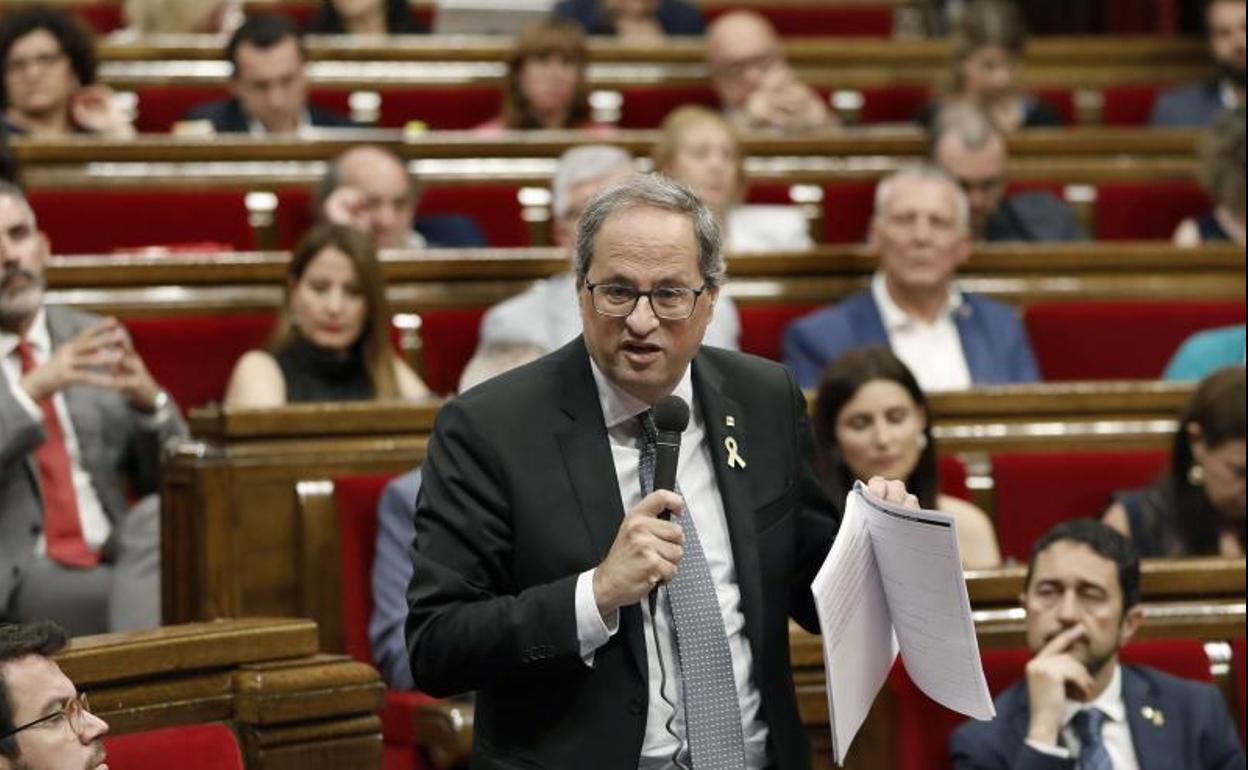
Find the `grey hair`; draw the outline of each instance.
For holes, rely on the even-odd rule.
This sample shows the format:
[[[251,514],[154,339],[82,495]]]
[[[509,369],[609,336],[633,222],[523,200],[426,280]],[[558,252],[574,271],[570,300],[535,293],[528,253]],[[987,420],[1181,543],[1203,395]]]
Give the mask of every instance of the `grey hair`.
[[[699,270],[708,287],[721,286],[726,276],[725,262],[721,250],[721,235],[719,227],[709,208],[684,185],[660,173],[634,175],[608,186],[593,197],[582,214],[577,230],[574,266],[578,284],[584,284],[592,259],[595,239],[606,220],[616,212],[638,207],[651,207],[685,215],[691,220],[698,249]]]
[[[570,149],[560,157],[552,183],[552,211],[555,217],[561,219],[566,215],[570,204],[569,195],[572,188],[592,180],[604,178],[617,168],[627,166],[631,171],[633,159],[629,153],[621,148],[609,145],[585,145]]]
[[[29,215],[32,226],[37,227],[37,216],[22,188],[15,184],[6,180],[0,179],[0,197],[9,197],[19,202]]]
[[[1005,142],[1005,135],[995,123],[979,107],[969,104],[953,104],[941,109],[933,122],[930,137],[930,155],[934,159],[941,143],[946,136],[954,136],[965,147],[970,150],[981,150],[995,139]]]
[[[938,167],[929,163],[915,163],[902,166],[879,182],[875,190],[874,217],[880,216],[896,182],[902,179],[922,179],[942,182],[949,186],[954,193],[955,219],[959,232],[969,232],[969,204],[965,193],[957,181]]]

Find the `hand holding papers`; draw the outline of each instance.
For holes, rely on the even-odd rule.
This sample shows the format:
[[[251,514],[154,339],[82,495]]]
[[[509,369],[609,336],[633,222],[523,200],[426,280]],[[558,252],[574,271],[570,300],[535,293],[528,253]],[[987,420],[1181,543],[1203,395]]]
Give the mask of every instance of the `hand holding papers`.
[[[839,534],[812,586],[821,627],[834,760],[841,765],[900,649],[908,674],[921,690],[943,706],[978,719],[991,719],[995,712],[982,669],[958,548],[953,516],[941,512],[903,508],[872,497],[859,482],[849,494]]]

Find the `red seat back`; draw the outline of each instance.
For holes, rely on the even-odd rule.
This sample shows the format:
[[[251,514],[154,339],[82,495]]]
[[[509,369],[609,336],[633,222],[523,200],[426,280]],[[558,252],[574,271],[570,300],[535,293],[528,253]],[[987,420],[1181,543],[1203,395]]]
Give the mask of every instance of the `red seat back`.
[[[931,701],[913,684],[901,665],[895,665],[887,684],[896,704],[897,770],[938,770],[950,768],[949,740],[952,733],[967,718]],[[1200,641],[1193,639],[1151,640],[1132,643],[1122,649],[1120,659],[1125,663],[1149,665],[1181,677],[1207,682],[1212,682],[1211,666]],[[981,657],[988,688],[994,697],[1022,678],[1024,668],[1031,655],[1025,648],[981,650]]]
[[[394,477],[390,474],[339,477],[334,480],[334,493],[338,516],[341,558],[341,575],[344,642],[347,654],[364,663],[373,664],[368,634],[368,627],[373,608],[371,584],[371,570],[376,548],[378,524],[378,504],[385,485]]]
[[[54,252],[62,254],[87,253],[105,253],[144,246],[185,244],[191,242],[215,242],[245,251],[255,247],[243,191],[217,190],[162,189],[158,190],[31,190],[28,195],[31,205],[38,214],[40,228],[48,234]]]
[[[1102,90],[1103,101],[1101,111],[1102,123],[1107,126],[1144,126],[1148,124],[1154,103],[1162,87],[1155,84],[1119,84],[1105,86]]]
[[[790,4],[759,4],[750,8],[768,19],[780,36],[861,36],[888,37],[892,35],[894,5],[885,2],[876,5],[838,4],[823,4],[797,1]],[[702,6],[704,14],[708,22],[727,11],[739,8],[741,4],[716,2]]]
[[[991,458],[995,492],[995,522],[1002,556],[1027,561],[1034,540],[1058,522],[1078,517],[1097,517],[1107,508],[1113,491],[1143,486],[1163,473],[1169,454],[1163,450],[1139,450],[1134,451],[1081,452],[1014,452],[993,454]]]
[[[477,346],[481,319],[486,311],[484,307],[467,308],[432,309],[421,312],[421,333],[425,382],[435,393],[450,394],[457,390],[459,378]]]
[[[517,187],[503,184],[494,185],[475,184],[471,185],[434,185],[426,188],[419,202],[420,214],[461,214],[471,217],[483,231],[490,246],[497,247],[526,247],[531,245],[531,236],[527,224],[523,218]]]
[[[859,114],[859,122],[863,124],[882,123],[907,123],[913,121],[922,108],[931,100],[931,89],[926,85],[903,84],[882,85],[862,88],[863,104]]]
[[[1207,301],[1135,301],[1113,302],[1031,303],[1024,308],[1024,321],[1043,379],[1047,381],[1119,379],[1152,379],[1160,377],[1168,360],[1183,340],[1196,331],[1221,326],[1245,323],[1245,304],[1243,300],[1211,300]]]
[[[658,128],[669,113],[679,107],[689,104],[701,105],[715,110],[719,109],[719,99],[709,84],[690,86],[643,86],[620,89],[622,100],[618,127],[628,129]]]
[[[141,133],[164,133],[169,131],[174,124],[185,119],[189,111],[201,105],[227,98],[229,94],[225,87],[215,85],[205,86],[183,85],[155,85],[138,87],[134,91],[137,97],[137,113],[134,127]]]
[[[867,238],[874,209],[874,197],[877,180],[869,179],[829,183],[823,186],[824,234],[823,243],[863,243]]]
[[[1096,236],[1098,240],[1169,240],[1178,224],[1185,218],[1199,215],[1212,209],[1213,201],[1195,181],[1179,180],[1164,181],[1137,181],[1102,183],[1097,186],[1097,197],[1095,206]]]
[[[496,117],[501,112],[502,92],[498,86],[460,86],[381,89],[381,105],[377,126],[387,128],[402,128],[412,121],[422,121],[430,130],[468,130]]]
[[[160,383],[183,410],[222,399],[229,376],[237,360],[248,350],[262,347],[275,322],[274,313],[254,313],[234,315],[146,317],[129,319],[125,322],[136,349],[156,381]]]
[[[782,339],[785,328],[794,320],[820,307],[820,303],[802,303],[743,303],[737,305],[741,326],[739,340],[740,349],[745,352],[764,357],[779,362],[782,356]]]
[[[76,2],[69,6],[72,13],[80,18],[98,35],[108,34],[123,27],[122,3],[80,2]]]
[[[228,727],[220,723],[187,725],[128,734],[107,736],[103,739],[109,766],[126,770],[164,770],[175,767],[181,770],[244,770],[243,761],[235,735]]]
[[[965,500],[970,501],[971,497],[967,481],[967,473],[965,465],[960,458],[955,455],[945,455],[938,458],[939,493]]]
[[[1077,122],[1073,89],[1067,88],[1041,88],[1033,91],[1034,98],[1053,108],[1057,113],[1064,125],[1072,125]]]

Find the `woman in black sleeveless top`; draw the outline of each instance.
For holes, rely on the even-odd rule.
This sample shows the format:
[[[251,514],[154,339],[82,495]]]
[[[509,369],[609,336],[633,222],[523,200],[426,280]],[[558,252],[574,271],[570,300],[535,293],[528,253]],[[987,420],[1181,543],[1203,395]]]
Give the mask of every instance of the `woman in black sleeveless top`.
[[[1225,110],[1219,114],[1200,140],[1198,155],[1198,176],[1202,185],[1214,200],[1214,208],[1200,216],[1187,218],[1180,222],[1173,235],[1173,242],[1180,246],[1196,246],[1207,243],[1230,242],[1245,246],[1246,195],[1245,176],[1245,114],[1242,107],[1236,110]]]

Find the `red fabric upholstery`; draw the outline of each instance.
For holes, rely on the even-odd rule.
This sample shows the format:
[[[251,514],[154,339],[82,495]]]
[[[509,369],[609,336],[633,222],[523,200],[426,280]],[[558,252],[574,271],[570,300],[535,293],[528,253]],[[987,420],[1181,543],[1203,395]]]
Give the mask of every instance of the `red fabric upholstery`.
[[[1155,84],[1120,84],[1105,86],[1102,90],[1103,103],[1101,111],[1103,124],[1109,126],[1143,126],[1148,124],[1153,105],[1162,87]]]
[[[1024,307],[1024,320],[1044,381],[1092,379],[1150,379],[1160,377],[1167,362],[1182,341],[1198,330],[1245,322],[1245,304],[1243,300],[1175,301],[1033,303]]]
[[[938,458],[939,493],[965,500],[970,501],[971,497],[967,481],[967,473],[965,465],[960,458],[955,455],[945,455]]]
[[[1169,240],[1178,224],[1183,218],[1202,214],[1213,207],[1212,200],[1195,181],[1171,180],[1102,183],[1097,186],[1097,198],[1095,208],[1095,229],[1097,240]]]
[[[965,716],[944,708],[927,698],[908,677],[901,665],[895,665],[887,683],[896,704],[897,770],[940,770],[950,768],[949,739],[954,729],[966,720]],[[1120,656],[1123,662],[1153,666],[1178,676],[1206,682],[1212,681],[1210,665],[1200,641],[1193,639],[1153,640],[1133,643],[1123,648]],[[995,697],[1021,678],[1031,652],[1023,648],[981,650],[982,663],[989,690]]]
[[[1141,450],[1136,451],[1078,452],[1026,452],[993,454],[991,458],[995,492],[996,529],[1003,557],[1026,561],[1036,538],[1058,522],[1073,518],[1098,516],[1108,507],[1113,491],[1142,486],[1159,476],[1169,459],[1165,450]]]
[[[107,34],[117,30],[124,26],[121,3],[82,2],[73,4],[71,8],[73,13],[83,19],[94,32],[99,35]]]
[[[105,736],[104,741],[109,766],[123,770],[164,770],[175,767],[179,770],[244,770],[244,764],[235,735],[226,725],[219,723],[207,723],[181,726],[123,735]]]
[[[190,408],[221,399],[234,364],[247,350],[262,347],[274,324],[274,315],[270,313],[233,315],[148,317],[128,319],[125,323],[137,351],[153,376],[170,394],[184,412]]]
[[[430,130],[466,130],[492,119],[500,113],[502,102],[502,92],[498,86],[456,86],[452,87],[433,87],[381,89],[381,104],[378,127],[401,128],[411,121],[422,121]]]
[[[107,253],[120,249],[156,245],[211,241],[228,244],[242,250],[254,248],[254,236],[249,222],[244,192],[225,190],[103,190],[33,190],[28,193],[31,205],[38,212],[40,228],[48,234],[53,250],[58,254]]]
[[[888,37],[892,35],[893,25],[893,6],[887,3],[879,5],[823,5],[807,2],[795,2],[791,5],[760,5],[750,8],[768,18],[781,36],[871,36]],[[721,14],[740,6],[733,3],[714,3],[703,6],[703,12],[708,22]]]
[[[1241,742],[1248,742],[1248,731],[1246,731],[1246,716],[1248,716],[1248,684],[1245,679],[1248,674],[1248,650],[1246,650],[1246,641],[1244,637],[1240,637],[1232,641],[1232,672],[1239,714],[1239,726],[1241,734]]]
[[[791,185],[787,183],[755,182],[748,184],[745,194],[745,202],[752,204],[776,204],[789,205],[793,203],[790,193]]]
[[[427,385],[436,393],[449,394],[456,391],[460,375],[476,349],[481,319],[486,311],[484,307],[471,308],[433,309],[421,313],[421,335],[423,346],[424,374]]]
[[[660,126],[669,112],[683,105],[690,104],[702,105],[714,109],[719,109],[719,101],[708,81],[707,85],[691,86],[636,87],[620,89],[622,101],[618,126],[625,129],[656,128]]]
[[[200,105],[227,98],[229,92],[222,86],[211,86],[170,85],[172,86],[141,86],[134,90],[138,100],[135,127],[141,133],[164,133],[169,131],[174,124],[184,119],[190,110]]]
[[[1032,91],[1033,95],[1038,101],[1043,102],[1053,108],[1060,117],[1064,125],[1072,125],[1077,122],[1073,90],[1064,88],[1042,88]]]
[[[829,183],[824,185],[824,243],[863,243],[867,237],[874,208],[874,196],[877,180],[870,179]]]
[[[923,85],[893,84],[882,86],[874,86],[861,89],[863,103],[859,116],[860,123],[866,124],[890,122],[905,123],[913,121],[916,115],[930,99],[930,88]]]
[[[419,213],[424,214],[462,214],[471,217],[483,231],[490,246],[497,247],[526,247],[531,245],[531,238],[528,226],[523,219],[516,186],[502,184],[496,185],[475,184],[431,186],[426,188],[419,203]]]
[[[739,342],[742,351],[777,361],[781,360],[781,351],[783,332],[790,322],[820,307],[820,303],[807,303],[759,304],[738,304],[741,327]]]
[[[293,248],[300,238],[315,222],[315,217],[312,211],[312,191],[306,187],[289,187],[276,190],[278,203],[275,215],[275,226],[279,248],[288,250]]]

